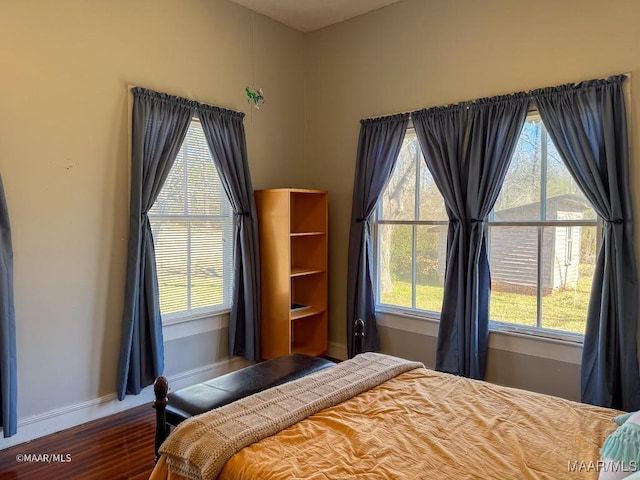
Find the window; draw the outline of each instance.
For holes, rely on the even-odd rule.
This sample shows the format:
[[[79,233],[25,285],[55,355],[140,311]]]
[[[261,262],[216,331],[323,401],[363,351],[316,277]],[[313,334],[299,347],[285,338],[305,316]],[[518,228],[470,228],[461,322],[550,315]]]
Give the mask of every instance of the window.
[[[487,225],[487,243],[492,280],[490,304],[490,314],[494,327],[514,329],[533,329],[538,333],[558,336],[558,331],[573,334],[584,334],[596,254],[601,235],[601,225],[594,210],[570,175],[537,114],[532,114],[527,118],[499,195]],[[443,199],[424,161],[415,132],[411,129],[407,131],[396,166],[379,202],[373,230],[376,242],[377,306],[411,310],[418,313],[439,312],[442,304],[448,227],[448,220]]]
[[[426,165],[414,129],[408,129],[390,180],[378,205],[374,231],[377,255],[377,304],[429,312],[439,312],[442,305],[448,222],[443,199]]]
[[[490,311],[492,320],[528,328],[555,330],[584,335],[587,309],[590,294],[598,241],[600,235],[597,215],[570,175],[538,115],[529,115],[524,126],[501,191],[489,220],[488,232],[490,265],[492,281]]]
[[[230,308],[233,276],[233,216],[231,207],[223,188],[199,121],[193,119],[183,144],[156,202],[149,213],[155,248],[161,312],[163,321],[221,312]]]

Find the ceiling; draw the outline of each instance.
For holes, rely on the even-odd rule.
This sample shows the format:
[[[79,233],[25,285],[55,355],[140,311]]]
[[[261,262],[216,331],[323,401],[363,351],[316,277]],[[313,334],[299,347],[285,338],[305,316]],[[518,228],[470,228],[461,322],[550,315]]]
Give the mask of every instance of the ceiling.
[[[232,0],[232,1],[298,30],[304,32],[310,32],[348,19],[397,2],[398,0]]]

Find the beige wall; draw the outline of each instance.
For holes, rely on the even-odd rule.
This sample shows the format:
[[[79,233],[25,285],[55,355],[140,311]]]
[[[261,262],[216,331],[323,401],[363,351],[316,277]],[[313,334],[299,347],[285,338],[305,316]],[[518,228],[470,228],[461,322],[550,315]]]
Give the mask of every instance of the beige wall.
[[[632,91],[640,92],[640,3],[636,0],[542,0],[535,2],[504,0],[405,0],[385,8],[309,35],[310,42],[307,107],[308,125],[307,164],[311,187],[327,188],[330,193],[330,309],[330,338],[339,345],[345,343],[347,249],[353,178],[360,119],[444,104],[623,73],[632,73]],[[638,136],[634,127],[632,134],[634,153],[632,159],[632,189],[636,188],[639,161]],[[640,103],[636,94],[630,109],[636,126]],[[561,374],[554,381],[578,384],[575,378],[568,379]],[[382,338],[383,345],[395,345],[390,339]],[[424,348],[428,350],[432,342],[425,338]],[[640,198],[634,193],[636,212]]]
[[[304,118],[305,38],[302,34],[250,11],[224,0],[116,0],[10,1],[0,2],[0,169],[4,182],[13,230],[20,419],[91,400],[114,392],[120,335],[128,228],[128,84],[137,85],[244,112],[251,171],[255,188],[299,184],[303,178]],[[243,87],[251,83],[254,71],[256,84],[266,92],[268,109],[249,109]],[[174,347],[168,346],[166,371],[175,372],[174,360],[181,360]],[[255,21],[255,63],[252,69],[251,22]],[[219,359],[217,338],[206,361]],[[171,345],[196,344],[194,338]]]

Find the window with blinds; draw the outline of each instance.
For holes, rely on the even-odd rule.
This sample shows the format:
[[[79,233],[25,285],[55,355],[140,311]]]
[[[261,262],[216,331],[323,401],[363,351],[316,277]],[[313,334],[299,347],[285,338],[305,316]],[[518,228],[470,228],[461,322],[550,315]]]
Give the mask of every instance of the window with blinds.
[[[154,240],[161,312],[163,321],[218,312],[229,309],[231,305],[231,288],[233,280],[233,226],[234,219],[231,206],[222,185],[199,121],[193,119],[182,147],[157,199],[149,214]]]

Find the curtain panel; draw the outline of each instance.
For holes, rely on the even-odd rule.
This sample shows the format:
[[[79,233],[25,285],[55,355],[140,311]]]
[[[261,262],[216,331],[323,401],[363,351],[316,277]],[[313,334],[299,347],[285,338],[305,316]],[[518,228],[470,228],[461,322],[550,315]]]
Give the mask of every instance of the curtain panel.
[[[118,368],[117,391],[118,399],[123,400],[126,394],[138,394],[145,387],[152,384],[163,371],[164,361],[163,341],[154,246],[150,223],[147,214],[158,196],[181,147],[197,105],[195,102],[137,87],[132,89],[133,101],[129,236],[122,333]]]
[[[130,229],[121,345],[118,369],[117,397],[122,400],[126,394],[137,394],[163,372],[164,362],[162,327],[153,238],[147,214],[160,192],[183,143],[191,121],[195,114],[199,116],[208,145],[235,214],[234,256],[235,272],[229,330],[229,351],[231,355],[241,355],[250,360],[259,360],[259,317],[260,313],[259,286],[259,261],[257,215],[247,157],[246,142],[243,121],[244,114],[137,87],[132,89],[134,100],[132,119],[132,148],[130,218]]]
[[[347,346],[349,358],[353,356],[355,351],[354,322],[361,318],[365,323],[364,351],[374,351],[379,349],[375,313],[373,254],[372,239],[369,222],[381,194],[388,182],[402,146],[409,119],[409,113],[382,118],[362,120],[359,138],[353,193],[348,256],[347,287]]]
[[[260,356],[260,321],[259,252],[257,214],[247,156],[245,133],[243,123],[244,114],[210,106],[199,106],[199,117],[210,149],[224,188],[232,206],[235,216],[234,249],[234,279],[232,305],[229,323],[229,355],[240,355],[249,360],[258,360]]]
[[[13,266],[13,254],[11,232],[7,205],[2,180],[0,176],[0,425],[3,430],[3,436],[7,438],[17,433],[17,362],[14,299]]]
[[[626,77],[619,75],[605,80],[594,80],[581,83],[537,90],[532,93],[542,119],[567,168],[604,223],[603,239],[597,257],[588,312],[583,351],[581,378],[581,400],[587,403],[626,410],[640,409],[640,381],[637,356],[638,290],[633,234],[633,216],[629,180],[629,156],[627,122],[622,85]]]
[[[530,102],[528,94],[516,94],[418,111],[411,114],[418,139],[427,165],[444,199],[449,221],[447,241],[447,257],[443,301],[437,343],[436,370],[481,379],[485,376],[488,339],[490,277],[485,235],[485,222],[496,201],[527,114]]]

